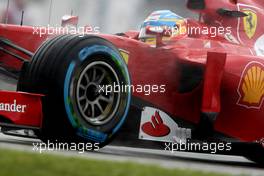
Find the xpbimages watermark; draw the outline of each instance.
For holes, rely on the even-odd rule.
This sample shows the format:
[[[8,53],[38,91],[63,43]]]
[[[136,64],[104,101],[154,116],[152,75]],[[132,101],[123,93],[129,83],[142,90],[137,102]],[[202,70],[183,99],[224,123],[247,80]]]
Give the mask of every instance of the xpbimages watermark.
[[[33,35],[37,35],[40,37],[42,37],[48,35],[59,35],[70,34],[74,34],[72,35],[78,34],[81,36],[92,34],[99,34],[100,32],[100,27],[86,26],[81,27],[71,26],[64,27],[57,25],[53,26],[49,25],[45,26],[41,26],[43,27],[38,26],[34,26],[33,29]]]
[[[126,92],[130,92],[135,93],[133,92],[139,93],[143,93],[148,96],[155,93],[165,93],[166,91],[166,85],[152,85],[148,84],[144,85],[137,84],[139,85],[134,85],[116,84],[114,81],[113,85],[99,85],[99,89],[98,92],[100,93],[104,93],[107,95],[114,92],[115,93]]]
[[[33,143],[33,148],[32,150],[36,152],[42,153],[48,151],[74,151],[80,153],[78,154],[82,154],[86,151],[97,151],[101,148],[99,148],[99,143],[73,143],[75,142],[67,143],[59,142],[57,141],[53,142],[48,140],[46,143],[40,142]]]
[[[220,143],[212,142],[205,142],[201,143],[195,142],[191,142],[188,140],[186,141],[180,141],[176,143],[166,142],[164,148],[164,150],[173,153],[177,151],[202,152],[207,152],[213,154],[215,154],[219,152],[223,152],[225,151],[227,152],[232,150],[232,144],[230,143],[218,142]]]
[[[150,31],[163,31],[164,35],[167,36],[173,36],[173,34],[182,35],[186,35],[184,34],[191,35],[204,35],[209,36],[214,38],[214,37],[227,35],[231,35],[232,33],[232,27],[226,27],[218,26],[220,27],[210,26],[193,26],[189,24],[186,22],[184,25],[180,24],[177,25],[173,27],[167,26],[155,26],[151,27]]]

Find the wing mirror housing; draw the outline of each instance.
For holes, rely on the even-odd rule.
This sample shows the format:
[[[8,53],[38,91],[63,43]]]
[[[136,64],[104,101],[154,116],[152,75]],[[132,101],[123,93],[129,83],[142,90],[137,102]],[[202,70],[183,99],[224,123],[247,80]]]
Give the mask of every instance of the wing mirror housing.
[[[231,17],[236,18],[249,16],[245,13],[240,11],[235,11],[227,9],[221,8],[220,7],[217,11],[218,14],[222,16]]]
[[[79,19],[79,17],[77,16],[68,15],[64,15],[62,18],[61,26],[64,27],[72,26],[77,27]]]
[[[146,34],[151,35],[158,35],[162,36],[169,37],[172,35],[172,29],[168,28],[170,27],[162,26],[147,26],[146,29]]]
[[[156,47],[160,47],[165,45],[164,44],[162,40],[163,38],[164,37],[171,37],[172,35],[172,33],[173,29],[168,28],[170,27],[162,26],[147,26],[146,29],[146,34],[149,35],[155,35],[156,37]]]

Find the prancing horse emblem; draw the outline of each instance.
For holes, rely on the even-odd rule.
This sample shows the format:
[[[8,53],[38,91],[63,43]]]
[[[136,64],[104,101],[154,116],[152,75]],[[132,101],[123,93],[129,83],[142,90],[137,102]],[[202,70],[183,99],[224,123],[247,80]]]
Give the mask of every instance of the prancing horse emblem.
[[[258,18],[256,12],[252,11],[254,10],[249,9],[245,9],[242,11],[248,15],[249,16],[247,16],[243,18],[244,28],[245,32],[249,39],[253,38],[255,34],[257,26],[257,22]]]

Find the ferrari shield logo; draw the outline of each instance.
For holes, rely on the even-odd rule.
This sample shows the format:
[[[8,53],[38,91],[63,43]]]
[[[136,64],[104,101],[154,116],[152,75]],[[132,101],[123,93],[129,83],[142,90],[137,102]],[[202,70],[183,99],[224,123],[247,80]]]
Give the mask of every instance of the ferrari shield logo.
[[[242,11],[248,15],[249,16],[247,16],[243,18],[244,30],[248,38],[250,39],[254,36],[256,31],[258,18],[256,13],[250,9],[246,9]]]
[[[121,55],[126,63],[127,64],[128,64],[129,58],[129,52],[122,49],[119,49]]]
[[[241,77],[241,80],[239,85],[238,92],[240,96],[238,103],[238,104],[247,108],[257,108],[257,109],[261,108],[262,103],[264,98],[264,65],[258,62],[250,62],[245,68]]]

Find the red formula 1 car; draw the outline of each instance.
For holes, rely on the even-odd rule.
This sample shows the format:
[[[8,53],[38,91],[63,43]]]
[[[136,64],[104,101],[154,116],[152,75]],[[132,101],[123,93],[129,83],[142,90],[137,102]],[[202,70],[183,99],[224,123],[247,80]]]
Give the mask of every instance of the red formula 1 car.
[[[264,135],[264,107],[263,103],[264,95],[264,28],[261,24],[264,17],[264,3],[260,1],[246,0],[221,0],[211,3],[207,0],[188,0],[188,8],[200,14],[199,21],[188,19],[179,19],[185,28],[183,33],[168,37],[167,32],[171,33],[175,28],[164,28],[163,24],[155,26],[154,22],[162,16],[163,11],[154,12],[143,25],[144,33],[151,38],[140,38],[140,32],[134,31],[112,35],[99,34],[95,35],[46,35],[39,36],[40,28],[0,24],[0,63],[5,72],[18,75],[17,92],[0,91],[0,125],[5,133],[11,129],[33,129],[37,136],[43,140],[84,141],[99,143],[103,146],[108,143],[116,136],[125,141],[134,141],[129,144],[146,147],[159,148],[174,150],[175,144],[196,146],[195,151],[204,152],[242,155],[260,163],[264,161],[263,139]],[[187,29],[208,30],[204,32],[189,33]],[[218,150],[210,152],[211,144],[216,144]],[[185,147],[186,151],[193,151],[193,148]],[[216,35],[212,34],[216,29],[220,30]],[[228,33],[220,33],[225,29],[229,29]]]

